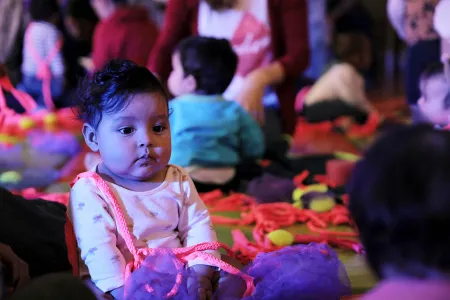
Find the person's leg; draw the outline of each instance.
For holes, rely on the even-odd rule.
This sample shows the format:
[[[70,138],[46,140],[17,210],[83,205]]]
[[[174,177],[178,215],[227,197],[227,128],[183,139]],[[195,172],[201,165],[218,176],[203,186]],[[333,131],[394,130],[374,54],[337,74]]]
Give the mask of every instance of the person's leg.
[[[265,122],[262,128],[264,135],[265,139],[266,147],[279,140],[282,135],[283,131],[282,129],[280,113],[278,109],[273,107],[265,107]]]
[[[70,275],[58,273],[56,274],[51,274],[40,277],[30,282],[30,284],[19,290],[9,297],[5,298],[8,300],[46,299],[54,299],[77,300],[81,299],[86,300],[96,300],[96,297],[82,281]]]
[[[43,106],[44,102],[42,96],[42,81],[33,76],[25,75],[24,74],[22,81],[18,86],[17,88],[29,94],[36,102],[38,106]]]
[[[51,81],[51,92],[53,100],[54,101],[58,100],[59,97],[61,97],[64,91],[65,79],[64,77],[53,77]]]
[[[360,124],[363,124],[367,121],[368,115],[367,113],[341,100],[331,100],[329,101],[324,101],[311,105],[305,107],[303,113],[304,117],[308,122],[315,123],[326,121],[333,121],[338,118],[342,116],[346,116],[354,118],[355,121]]]

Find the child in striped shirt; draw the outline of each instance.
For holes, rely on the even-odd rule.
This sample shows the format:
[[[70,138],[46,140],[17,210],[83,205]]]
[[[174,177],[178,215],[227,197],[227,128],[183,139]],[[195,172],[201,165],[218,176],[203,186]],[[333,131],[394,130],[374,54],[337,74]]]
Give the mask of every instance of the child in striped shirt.
[[[23,78],[19,88],[25,91],[35,98],[39,107],[53,108],[53,100],[61,96],[64,89],[64,78],[65,68],[61,51],[62,43],[62,37],[56,25],[59,15],[59,8],[57,0],[31,0],[29,9],[32,19],[26,30],[24,41],[22,71]]]

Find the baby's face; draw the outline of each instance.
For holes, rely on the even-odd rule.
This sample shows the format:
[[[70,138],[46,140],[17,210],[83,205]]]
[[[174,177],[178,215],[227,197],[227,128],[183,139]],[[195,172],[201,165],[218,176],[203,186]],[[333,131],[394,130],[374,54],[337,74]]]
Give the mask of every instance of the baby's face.
[[[171,151],[171,136],[168,115],[167,102],[164,95],[160,93],[146,93],[134,95],[127,107],[121,111],[110,115],[104,113],[97,130],[97,141],[99,149],[104,165],[108,171],[121,178],[126,180],[139,181],[152,181],[167,165],[170,159]]]
[[[194,84],[192,76],[185,77],[184,70],[181,61],[180,54],[175,52],[172,56],[172,71],[168,79],[168,86],[170,91],[172,95],[176,96],[176,97],[194,92],[196,88]]]
[[[444,101],[449,91],[449,85],[446,80],[444,75],[437,75],[422,81],[420,84],[421,93],[422,95],[418,102],[419,107],[422,114],[431,122],[435,124],[443,125],[449,123],[450,110],[445,108]]]

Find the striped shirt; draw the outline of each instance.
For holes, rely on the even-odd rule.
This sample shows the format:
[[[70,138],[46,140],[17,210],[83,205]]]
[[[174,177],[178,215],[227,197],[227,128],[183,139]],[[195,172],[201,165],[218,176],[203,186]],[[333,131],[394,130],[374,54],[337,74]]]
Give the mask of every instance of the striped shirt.
[[[57,27],[47,22],[32,22],[27,29],[24,42],[23,54],[22,73],[27,76],[36,76],[38,66],[38,62],[34,58],[32,54],[32,47],[35,47],[42,60],[46,59],[61,37]],[[63,76],[65,71],[61,50],[53,59],[50,63],[50,69],[53,77],[58,77]]]

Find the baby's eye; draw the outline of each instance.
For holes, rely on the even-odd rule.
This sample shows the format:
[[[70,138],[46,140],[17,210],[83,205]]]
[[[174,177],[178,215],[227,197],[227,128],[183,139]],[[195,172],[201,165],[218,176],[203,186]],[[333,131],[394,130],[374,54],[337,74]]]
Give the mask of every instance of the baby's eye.
[[[124,135],[129,135],[135,132],[135,129],[131,127],[126,127],[119,129],[119,132]]]
[[[157,133],[162,133],[166,128],[165,126],[161,125],[157,125],[153,127],[153,131]]]

